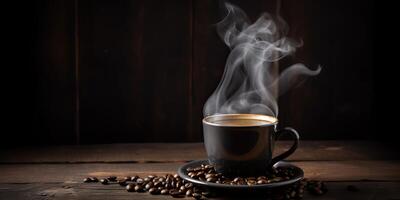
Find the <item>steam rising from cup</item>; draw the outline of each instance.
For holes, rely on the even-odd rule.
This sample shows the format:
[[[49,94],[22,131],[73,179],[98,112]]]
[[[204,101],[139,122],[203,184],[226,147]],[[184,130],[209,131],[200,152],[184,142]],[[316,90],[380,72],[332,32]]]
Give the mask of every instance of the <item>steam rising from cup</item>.
[[[230,114],[241,113],[262,114],[277,117],[278,113],[277,96],[274,91],[278,88],[279,94],[282,94],[295,84],[302,78],[319,74],[321,69],[319,66],[314,72],[301,63],[292,65],[279,74],[277,72],[277,66],[273,64],[284,57],[294,53],[301,43],[286,37],[288,28],[284,20],[279,17],[274,19],[267,13],[263,13],[253,25],[243,10],[229,3],[225,3],[227,14],[224,19],[217,24],[217,30],[218,34],[225,43],[231,50],[226,62],[224,74],[217,88],[204,105],[203,112],[204,116],[219,114]]]

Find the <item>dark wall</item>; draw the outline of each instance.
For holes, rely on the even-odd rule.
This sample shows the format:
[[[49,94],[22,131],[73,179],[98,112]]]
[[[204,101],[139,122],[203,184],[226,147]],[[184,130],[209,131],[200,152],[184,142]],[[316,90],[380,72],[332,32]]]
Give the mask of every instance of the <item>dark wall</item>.
[[[219,1],[209,0],[150,0],[123,1],[99,0],[86,1],[48,0],[31,2],[13,21],[14,27],[23,34],[13,35],[27,50],[10,53],[21,60],[12,71],[21,74],[7,92],[15,98],[10,100],[9,118],[6,127],[9,137],[2,142],[9,145],[20,144],[71,144],[84,143],[202,141],[201,129],[202,107],[207,98],[213,91],[221,78],[228,49],[216,35],[214,24],[220,19]],[[290,26],[289,36],[305,41],[303,46],[295,55],[280,62],[283,67],[300,61],[313,68],[320,64],[323,68],[320,75],[309,80],[279,98],[280,113],[279,118],[281,125],[289,125],[298,129],[304,139],[373,139],[374,96],[373,53],[373,1],[343,1],[284,0],[279,3],[275,0],[253,0],[249,1],[232,1],[247,12],[253,21],[265,10],[275,15],[278,11]]]

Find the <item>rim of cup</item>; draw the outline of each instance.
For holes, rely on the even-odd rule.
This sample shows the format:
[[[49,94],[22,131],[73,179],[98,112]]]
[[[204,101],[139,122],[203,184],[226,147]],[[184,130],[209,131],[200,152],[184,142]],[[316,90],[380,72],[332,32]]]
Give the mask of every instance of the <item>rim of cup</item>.
[[[259,114],[213,114],[215,115],[210,115],[203,118],[202,122],[205,124],[213,126],[224,127],[253,127],[272,126],[277,124],[278,123],[278,119],[272,116]],[[221,123],[216,123],[216,121],[225,120],[231,120],[234,119],[248,119],[260,121],[262,121],[266,124],[256,125],[236,125],[228,124],[230,125],[225,125]]]

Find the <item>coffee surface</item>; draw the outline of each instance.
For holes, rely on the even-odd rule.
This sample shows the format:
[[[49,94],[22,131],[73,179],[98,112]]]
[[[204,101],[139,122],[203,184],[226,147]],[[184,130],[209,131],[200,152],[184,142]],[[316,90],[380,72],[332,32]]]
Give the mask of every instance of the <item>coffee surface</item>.
[[[272,124],[272,122],[264,120],[252,119],[221,119],[213,121],[213,123],[224,126],[259,126]]]

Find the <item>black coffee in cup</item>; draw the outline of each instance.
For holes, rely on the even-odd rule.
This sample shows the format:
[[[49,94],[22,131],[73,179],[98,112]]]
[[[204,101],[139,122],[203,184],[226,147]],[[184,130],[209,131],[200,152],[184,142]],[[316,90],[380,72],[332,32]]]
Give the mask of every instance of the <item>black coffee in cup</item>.
[[[290,128],[286,128],[281,131],[277,131],[276,128],[278,121],[275,117],[265,115],[251,114],[223,114],[219,115],[214,115],[203,118],[204,141],[209,162],[214,165],[217,171],[227,176],[255,176],[268,173],[272,165],[281,160],[287,157],[294,152],[298,144],[299,137],[296,131]],[[288,151],[272,159],[272,157],[275,141],[282,132],[286,132],[291,133],[294,137],[294,144]]]

